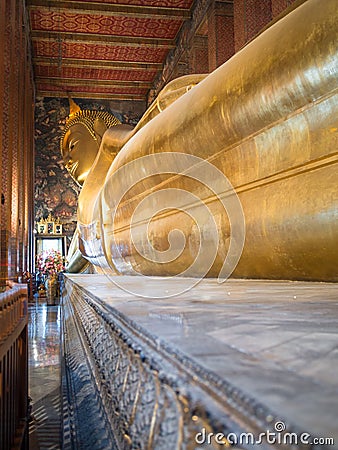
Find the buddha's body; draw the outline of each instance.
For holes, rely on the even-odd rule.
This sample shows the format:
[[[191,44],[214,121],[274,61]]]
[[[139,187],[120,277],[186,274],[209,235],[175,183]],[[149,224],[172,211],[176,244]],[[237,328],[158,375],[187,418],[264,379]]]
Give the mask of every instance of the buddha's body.
[[[125,195],[117,210],[114,197],[122,166],[144,156],[169,152],[190,154],[212,163],[231,181],[242,203],[246,224],[246,238],[243,253],[233,275],[239,277],[282,279],[337,280],[338,205],[337,168],[337,123],[338,111],[337,88],[337,4],[335,0],[325,1],[325,9],[319,0],[309,0],[278,22],[191,90],[180,97],[185,85],[195,84],[191,79],[173,84],[176,94],[161,108],[151,108],[135,130],[119,125],[106,131],[97,146],[100,152],[87,177],[79,198],[78,225],[82,254],[94,264],[117,273],[140,273],[150,275],[171,275],[180,273],[190,265],[200,241],[199,232],[207,249],[213,239],[208,233],[210,224],[203,220],[198,230],[187,215],[178,211],[162,212],[144,228],[141,223],[133,220],[133,214],[138,203],[148,196],[154,199],[148,217],[162,208],[161,202],[150,195],[161,190],[174,188],[193,192],[209,206],[221,238],[215,260],[207,276],[217,276],[222,267],[229,243],[229,223],[222,207],[210,194],[210,190],[199,185],[187,183],[184,176],[165,174],[166,167],[156,167],[158,175],[144,179]],[[180,256],[164,265],[157,260],[158,252],[165,252],[168,247],[168,233],[179,224],[185,236],[186,247]],[[122,172],[132,184],[143,171],[141,162],[138,173]],[[201,276],[197,268],[191,275]]]

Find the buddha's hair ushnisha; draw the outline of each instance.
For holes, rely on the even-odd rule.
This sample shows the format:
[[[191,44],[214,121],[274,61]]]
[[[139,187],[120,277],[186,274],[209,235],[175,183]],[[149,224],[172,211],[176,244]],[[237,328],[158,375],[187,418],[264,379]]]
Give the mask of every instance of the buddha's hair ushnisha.
[[[105,111],[87,110],[78,110],[78,111],[69,115],[66,119],[66,123],[63,131],[61,136],[60,145],[62,152],[62,145],[65,135],[70,128],[75,124],[80,123],[84,125],[94,139],[96,140],[96,137],[94,129],[94,123],[97,118],[102,119],[105,124],[107,128],[117,125],[121,123],[114,115]]]

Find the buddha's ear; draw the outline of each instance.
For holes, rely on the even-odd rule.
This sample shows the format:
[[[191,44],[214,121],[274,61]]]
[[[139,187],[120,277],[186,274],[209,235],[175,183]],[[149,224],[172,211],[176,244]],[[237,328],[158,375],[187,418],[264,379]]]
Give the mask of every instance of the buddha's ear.
[[[99,144],[100,145],[102,138],[103,135],[107,129],[105,123],[102,118],[98,117],[97,117],[94,122],[93,126],[96,137]]]

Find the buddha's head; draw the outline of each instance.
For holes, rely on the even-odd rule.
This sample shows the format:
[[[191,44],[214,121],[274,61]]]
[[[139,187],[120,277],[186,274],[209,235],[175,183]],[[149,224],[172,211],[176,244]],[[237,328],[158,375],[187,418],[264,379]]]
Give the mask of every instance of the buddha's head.
[[[102,111],[83,110],[70,99],[70,113],[66,120],[65,127],[61,139],[61,152],[64,162],[66,168],[76,183],[82,186],[96,158],[104,132],[109,128],[120,123],[118,119],[110,113]]]

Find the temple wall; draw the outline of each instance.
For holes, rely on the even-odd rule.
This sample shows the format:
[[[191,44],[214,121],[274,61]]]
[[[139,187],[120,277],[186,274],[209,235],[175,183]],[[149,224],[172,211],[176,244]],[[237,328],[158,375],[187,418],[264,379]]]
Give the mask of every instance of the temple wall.
[[[50,213],[54,217],[59,217],[63,224],[63,233],[71,235],[75,228],[77,201],[77,197],[79,193],[79,189],[64,168],[60,152],[60,123],[67,114],[67,99],[38,98],[35,105],[35,143],[36,147],[35,170],[35,190],[34,194],[35,206],[35,222],[47,217]]]
[[[27,290],[26,286],[14,283],[26,271],[31,272],[33,267],[33,166],[34,162],[33,119],[34,88],[31,64],[29,32],[24,0],[1,0],[0,6],[0,165],[0,307],[0,449],[28,448],[28,387]]]
[[[33,192],[33,161],[34,157],[33,136],[33,112],[34,90],[30,57],[28,27],[24,1],[18,0],[6,0],[0,6],[0,101],[2,108],[0,115],[1,166],[0,180],[1,190],[1,200],[0,289],[4,288],[7,279],[14,279],[25,271],[32,271],[32,234],[33,206],[32,202]]]

